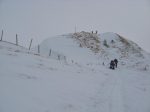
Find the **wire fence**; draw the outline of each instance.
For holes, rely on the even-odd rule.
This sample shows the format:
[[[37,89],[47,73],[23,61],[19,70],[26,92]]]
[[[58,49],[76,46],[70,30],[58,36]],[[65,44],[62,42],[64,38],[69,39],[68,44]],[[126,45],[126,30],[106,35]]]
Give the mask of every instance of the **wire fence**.
[[[45,52],[43,52],[44,48],[43,50],[39,44],[36,48],[32,48],[34,49],[30,48],[32,47],[33,39],[30,40],[30,43],[28,48],[21,45],[20,45],[18,36],[16,33],[16,43],[10,42],[3,39],[4,37],[4,32],[2,29],[0,41],[1,42],[7,43],[12,45],[17,46],[24,49],[25,50],[27,51],[23,51],[29,54],[32,54],[40,56],[54,59],[59,60],[65,61],[66,63],[66,56],[53,50],[50,48]],[[18,50],[16,51],[20,52],[22,51]]]

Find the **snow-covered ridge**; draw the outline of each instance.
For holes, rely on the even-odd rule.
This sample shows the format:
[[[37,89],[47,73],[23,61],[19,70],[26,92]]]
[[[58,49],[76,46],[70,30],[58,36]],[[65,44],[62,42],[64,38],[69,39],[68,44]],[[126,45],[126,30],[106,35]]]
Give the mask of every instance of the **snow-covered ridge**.
[[[122,66],[126,65],[129,67],[134,66],[134,67],[138,66],[142,66],[142,68],[145,68],[145,66],[149,66],[149,59],[148,59],[150,56],[135,43],[134,42],[123,37],[116,33],[109,32],[101,34],[96,34],[96,33],[81,31],[83,32],[78,32],[70,34],[62,35],[47,39],[41,43],[41,49],[43,53],[47,53],[48,55],[49,49],[53,49],[54,51],[58,52],[67,58],[67,59],[82,63],[87,64],[100,64],[104,62],[108,65],[110,61],[110,60],[115,58],[119,59],[120,63]]]

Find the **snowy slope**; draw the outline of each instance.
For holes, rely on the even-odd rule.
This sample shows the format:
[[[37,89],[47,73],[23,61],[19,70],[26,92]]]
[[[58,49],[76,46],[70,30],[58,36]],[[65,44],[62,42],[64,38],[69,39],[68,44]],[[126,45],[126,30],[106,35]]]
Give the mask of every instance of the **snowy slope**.
[[[149,69],[145,70],[139,69],[130,69],[125,65],[119,64],[119,66],[115,71],[108,69],[107,63],[113,58],[117,56],[116,54],[112,55],[107,55],[113,52],[110,48],[106,48],[102,45],[103,41],[102,35],[106,38],[109,33],[107,34],[101,34],[97,37],[101,40],[99,43],[100,51],[96,53],[92,51],[89,47],[84,46],[80,47],[80,43],[70,34],[56,37],[45,40],[40,46],[40,54],[37,55],[37,51],[28,51],[27,49],[4,42],[0,42],[0,108],[0,112],[150,112],[150,73]],[[136,59],[138,59],[144,64],[150,64],[148,59],[149,55],[142,51],[144,58],[136,56],[130,66],[133,66]],[[128,62],[133,59],[132,56],[136,55],[132,53],[131,57],[127,57],[123,58],[117,57],[120,59],[120,63],[126,60]],[[56,55],[66,56],[66,60],[54,58]],[[53,52],[53,55],[48,57],[50,48]],[[108,36],[107,41],[112,39],[112,33],[111,36]],[[102,64],[103,60],[106,64],[104,67]],[[114,52],[116,52],[117,48],[114,48]],[[122,44],[115,44],[120,46]],[[97,43],[92,45],[99,44]]]
[[[81,49],[76,43],[76,41],[71,38],[72,34],[67,34],[69,35],[62,35],[47,39],[48,40],[43,41],[40,45],[41,50],[42,54],[47,54],[47,55],[49,54],[49,50],[51,49],[59,54],[66,56],[67,60],[70,61],[72,60],[77,62],[84,63],[86,62],[87,64],[89,61],[89,59],[93,59],[92,61],[96,60],[94,59],[93,58],[93,53],[89,51],[91,50],[85,49],[87,48]]]
[[[110,61],[111,60],[117,58],[119,61],[122,67],[134,68],[139,69],[145,69],[145,67],[149,67],[150,59],[150,54],[147,53],[143,50],[135,43],[131,41],[126,39],[119,35],[115,33],[109,32],[101,34],[93,34],[89,32],[85,32],[83,31],[76,33],[72,34],[62,35],[51,38],[49,38],[41,43],[41,50],[42,54],[44,54],[48,55],[50,49],[52,49],[52,51],[55,51],[64,56],[69,60],[67,61],[73,60],[74,62],[86,65],[93,64],[98,65],[103,63],[103,61],[108,68]],[[104,41],[106,41],[107,45],[105,44],[104,46]]]

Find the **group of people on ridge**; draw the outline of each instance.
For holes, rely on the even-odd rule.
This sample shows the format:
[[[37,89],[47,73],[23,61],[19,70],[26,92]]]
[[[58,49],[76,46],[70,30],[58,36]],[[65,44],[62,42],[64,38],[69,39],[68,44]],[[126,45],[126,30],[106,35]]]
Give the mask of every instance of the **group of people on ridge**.
[[[118,60],[116,59],[112,60],[111,59],[110,65],[110,69],[114,69],[117,68]]]

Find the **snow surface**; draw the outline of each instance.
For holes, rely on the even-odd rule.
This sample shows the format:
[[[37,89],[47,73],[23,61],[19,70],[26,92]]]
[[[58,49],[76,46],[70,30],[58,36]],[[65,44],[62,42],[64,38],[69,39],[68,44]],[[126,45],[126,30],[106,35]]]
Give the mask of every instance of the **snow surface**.
[[[150,112],[150,72],[149,68],[150,62],[149,55],[143,51],[139,51],[142,53],[142,57],[137,56],[130,50],[129,56],[121,58],[121,54],[118,50],[118,47],[125,47],[118,41],[118,36],[113,33],[99,34],[100,41],[101,39],[100,45],[103,50],[103,55],[100,55],[100,53],[94,53],[89,49],[85,47],[81,48],[76,40],[77,39],[72,38],[72,34],[65,35],[52,38],[45,40],[40,46],[41,51],[38,55],[37,50],[29,51],[27,49],[4,42],[0,42],[0,108],[0,112]],[[115,57],[119,58],[119,63],[118,68],[114,70],[110,70],[108,67],[109,65],[109,61]],[[105,48],[102,44],[104,39],[106,39],[110,46],[109,40],[115,39],[116,44],[114,49],[109,48]],[[53,58],[58,55],[66,56],[66,59],[61,59]],[[53,56],[48,56],[50,48],[53,52]],[[118,52],[119,56],[113,52]],[[105,65],[102,65],[102,62],[105,62]],[[146,64],[146,69],[143,68]],[[129,63],[128,65],[125,63]]]

